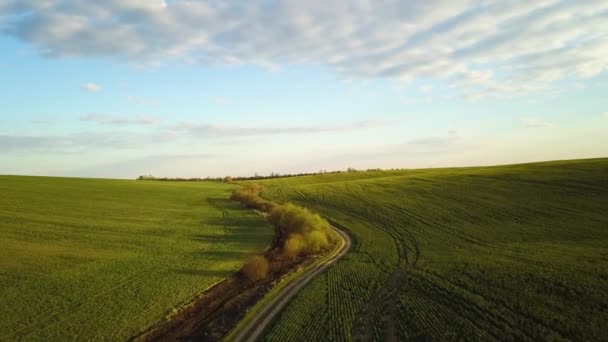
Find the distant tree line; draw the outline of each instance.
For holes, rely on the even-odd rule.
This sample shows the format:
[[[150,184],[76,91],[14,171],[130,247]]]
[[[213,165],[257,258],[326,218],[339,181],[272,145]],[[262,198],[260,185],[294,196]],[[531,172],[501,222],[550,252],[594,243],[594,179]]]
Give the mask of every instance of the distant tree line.
[[[215,177],[195,178],[179,178],[161,177],[157,177],[150,175],[142,175],[137,178],[137,180],[159,181],[225,181],[225,177]]]
[[[346,171],[340,170],[329,171],[325,170],[321,170],[317,172],[288,173],[282,174],[272,172],[268,175],[258,175],[257,172],[254,176],[250,176],[230,177],[232,176],[218,177],[192,178],[179,178],[157,177],[150,175],[143,175],[136,178],[139,180],[168,181],[207,181],[230,182],[237,181],[260,180],[278,178],[282,178],[304,176],[311,176],[325,174],[338,174],[346,172],[360,172],[365,171],[369,172],[374,171],[384,171],[380,168],[373,168],[362,170],[358,170],[349,166]]]

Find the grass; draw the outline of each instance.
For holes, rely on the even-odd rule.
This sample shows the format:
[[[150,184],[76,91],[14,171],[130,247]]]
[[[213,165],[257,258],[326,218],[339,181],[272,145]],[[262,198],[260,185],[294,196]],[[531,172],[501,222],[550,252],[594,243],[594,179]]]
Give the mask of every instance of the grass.
[[[352,251],[332,268],[305,288],[287,308],[265,338],[270,341],[383,339],[459,339],[472,340],[503,339],[526,340],[607,340],[608,334],[603,325],[608,319],[608,158],[489,167],[357,172],[266,180],[263,197],[280,202],[292,202],[312,209],[351,233],[355,241]]]
[[[57,340],[76,339],[99,340],[125,340],[164,318],[198,294],[237,270],[248,256],[258,254],[269,246],[273,232],[262,218],[228,199],[233,186],[221,183],[201,182],[159,182],[0,176],[0,340]]]

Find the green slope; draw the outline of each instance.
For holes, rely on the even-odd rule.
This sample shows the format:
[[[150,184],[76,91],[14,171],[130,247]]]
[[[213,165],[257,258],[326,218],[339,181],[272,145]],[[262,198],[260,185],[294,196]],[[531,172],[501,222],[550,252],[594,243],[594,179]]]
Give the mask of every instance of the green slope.
[[[492,167],[345,173],[267,180],[263,196],[272,200],[293,202],[312,208],[351,232],[356,241],[353,251],[322,277],[314,281],[288,307],[266,337],[268,340],[289,341],[414,338],[481,340],[495,339],[535,340],[552,339],[607,340],[608,302],[608,158]]]
[[[148,327],[213,284],[235,271],[247,256],[265,250],[272,238],[272,231],[261,218],[227,200],[232,187],[221,183],[142,182],[132,181],[0,176],[0,340],[124,340]]]

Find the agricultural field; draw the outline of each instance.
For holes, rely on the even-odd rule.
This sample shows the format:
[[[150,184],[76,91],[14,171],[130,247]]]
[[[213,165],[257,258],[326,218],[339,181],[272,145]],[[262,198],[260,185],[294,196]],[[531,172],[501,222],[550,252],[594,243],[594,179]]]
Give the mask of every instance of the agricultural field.
[[[268,341],[369,340],[401,339],[528,340],[608,340],[608,227],[608,158],[491,167],[355,172],[265,180],[264,198],[280,202],[292,202],[315,210],[352,235],[354,242],[351,252],[321,277],[316,278],[289,305],[265,336]]]
[[[79,179],[11,176],[0,176],[0,341],[29,340],[47,341],[58,340],[127,340],[165,317],[206,289],[236,271],[248,256],[261,253],[270,245],[273,232],[261,217],[227,199],[235,186],[217,182],[169,182]]]

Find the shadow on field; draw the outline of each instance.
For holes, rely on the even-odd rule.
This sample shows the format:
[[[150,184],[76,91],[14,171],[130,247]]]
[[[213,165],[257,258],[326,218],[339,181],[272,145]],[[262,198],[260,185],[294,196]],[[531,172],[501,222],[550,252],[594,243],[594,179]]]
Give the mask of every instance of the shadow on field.
[[[258,232],[245,229],[236,229],[230,228],[227,233],[222,235],[214,234],[206,234],[202,233],[194,234],[191,239],[198,242],[206,243],[221,244],[232,245],[237,244],[240,242],[247,242],[251,240],[255,240],[259,239],[259,234]],[[269,235],[269,243],[271,239]]]
[[[254,216],[250,216],[248,217],[237,217],[239,218],[231,217],[205,217],[201,222],[201,224],[222,226],[231,228],[240,229],[250,229],[262,227],[267,225],[264,221]]]
[[[191,239],[198,242],[213,243],[221,244],[222,243],[229,243],[234,241],[234,239],[231,235],[233,234],[218,235],[210,234],[196,234],[191,237]]]
[[[247,256],[251,256],[251,252],[245,252],[241,250],[235,250],[224,250],[204,251],[196,252],[195,255],[206,260],[230,260],[232,259],[245,260]]]
[[[227,208],[234,209],[238,208],[238,203],[232,201],[228,198],[222,197],[207,197],[205,199],[207,203],[201,205],[205,205],[208,204],[214,208],[219,211],[223,211]]]
[[[187,275],[199,277],[203,276],[206,277],[218,277],[222,278],[226,276],[226,274],[230,271],[226,270],[210,270],[190,269],[176,269],[174,273],[182,275]]]

